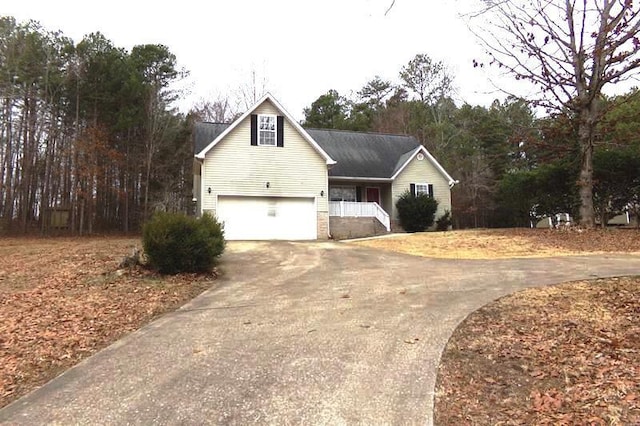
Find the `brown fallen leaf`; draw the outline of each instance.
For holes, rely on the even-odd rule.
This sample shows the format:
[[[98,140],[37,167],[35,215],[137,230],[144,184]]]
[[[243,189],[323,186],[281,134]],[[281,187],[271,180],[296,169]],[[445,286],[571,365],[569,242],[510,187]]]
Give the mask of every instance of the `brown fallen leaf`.
[[[120,277],[114,273],[122,253],[126,252],[131,242],[138,239],[101,237],[97,238],[14,239],[2,238],[0,244],[0,270],[8,272],[0,290],[0,407],[49,380],[54,376],[129,332],[137,329],[161,313],[174,309],[212,285],[210,276],[190,274],[163,277],[150,270],[132,269]]]
[[[547,374],[543,371],[539,369],[538,369],[531,371],[529,374],[533,377],[540,378],[544,378],[546,375]]]
[[[435,423],[447,426],[466,424],[604,425],[613,424],[640,424],[640,394],[637,390],[640,376],[640,298],[640,276],[582,281],[521,291],[493,302],[468,316],[451,337],[442,355],[436,391]],[[498,390],[495,383],[504,383],[506,388]],[[635,230],[630,235],[640,236]]]

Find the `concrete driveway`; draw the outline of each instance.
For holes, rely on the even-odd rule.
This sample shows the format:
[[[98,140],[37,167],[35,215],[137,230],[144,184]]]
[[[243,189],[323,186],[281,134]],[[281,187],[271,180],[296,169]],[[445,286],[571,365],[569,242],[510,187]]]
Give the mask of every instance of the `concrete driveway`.
[[[178,311],[165,316],[107,348],[36,391],[0,411],[0,423],[27,424],[431,424],[435,381],[439,356],[454,328],[471,312],[494,299],[522,288],[571,280],[617,275],[640,274],[640,257],[619,255],[527,260],[465,261],[427,259],[334,243],[239,243],[231,244],[221,266],[225,275],[214,287]]]

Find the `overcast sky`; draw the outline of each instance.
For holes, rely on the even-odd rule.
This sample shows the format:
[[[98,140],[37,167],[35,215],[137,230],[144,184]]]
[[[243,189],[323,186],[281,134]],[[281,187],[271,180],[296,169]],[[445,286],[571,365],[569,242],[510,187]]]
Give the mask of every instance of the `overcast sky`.
[[[358,90],[375,75],[397,82],[399,69],[418,53],[425,53],[448,64],[456,77],[457,100],[487,106],[495,97],[501,97],[482,71],[472,67],[472,59],[481,57],[481,50],[461,19],[457,16],[460,4],[455,0],[398,0],[385,17],[392,0],[219,0],[199,1],[187,0],[167,2],[128,0],[113,0],[100,2],[61,0],[2,1],[0,14],[13,16],[20,21],[34,19],[50,30],[60,30],[77,42],[87,33],[100,31],[117,46],[128,50],[136,44],[157,43],[167,45],[177,57],[179,65],[191,72],[185,84],[189,93],[180,105],[183,110],[198,99],[236,94],[239,86],[250,84],[252,69],[256,72],[259,82],[266,81],[267,88],[295,118],[302,119],[302,109],[331,88],[345,95]]]

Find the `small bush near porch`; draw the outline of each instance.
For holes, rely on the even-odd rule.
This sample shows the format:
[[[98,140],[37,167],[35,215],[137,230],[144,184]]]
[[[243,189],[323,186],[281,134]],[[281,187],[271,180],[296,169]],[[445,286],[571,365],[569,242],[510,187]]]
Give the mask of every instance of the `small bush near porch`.
[[[398,214],[401,226],[406,231],[411,233],[424,231],[433,225],[438,203],[433,197],[424,194],[414,195],[409,191],[405,191],[400,197],[396,204],[398,210]]]

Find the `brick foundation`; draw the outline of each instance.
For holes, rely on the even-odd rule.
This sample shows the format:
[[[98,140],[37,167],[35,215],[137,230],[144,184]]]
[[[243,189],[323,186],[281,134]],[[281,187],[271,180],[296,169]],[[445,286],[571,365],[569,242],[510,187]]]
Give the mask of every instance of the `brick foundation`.
[[[329,222],[329,217],[328,212],[318,212],[317,227],[317,240],[328,240]]]
[[[332,237],[337,240],[346,239],[366,237],[387,234],[385,227],[375,218],[369,217],[336,217],[332,216],[330,219],[330,229]]]

